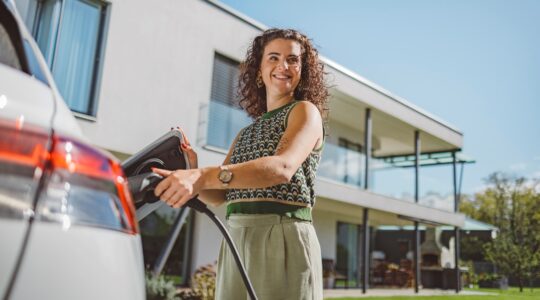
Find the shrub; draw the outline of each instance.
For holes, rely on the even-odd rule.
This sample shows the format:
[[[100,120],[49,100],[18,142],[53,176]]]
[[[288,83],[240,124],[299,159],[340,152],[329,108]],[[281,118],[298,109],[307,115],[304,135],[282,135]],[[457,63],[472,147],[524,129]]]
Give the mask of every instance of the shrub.
[[[173,281],[167,280],[163,275],[155,276],[147,272],[146,276],[146,286],[147,300],[178,300],[182,298],[176,297],[177,291],[176,293],[176,288]]]
[[[215,264],[208,264],[200,267],[196,270],[191,278],[191,289],[187,289],[180,292],[179,295],[181,299],[198,300],[213,300],[215,297],[215,293],[216,271]]]

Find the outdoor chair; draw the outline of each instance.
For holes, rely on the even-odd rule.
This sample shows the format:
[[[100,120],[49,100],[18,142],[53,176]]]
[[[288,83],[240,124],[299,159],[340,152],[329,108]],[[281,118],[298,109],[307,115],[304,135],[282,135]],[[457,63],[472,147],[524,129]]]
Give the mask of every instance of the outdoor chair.
[[[331,288],[335,288],[337,287],[337,283],[342,281],[344,282],[344,286],[347,290],[348,289],[348,285],[349,279],[347,275],[344,275],[340,272],[336,271],[334,259],[324,259],[322,260],[323,270],[323,274],[327,274],[328,276],[333,275],[334,279],[333,287]],[[349,272],[343,272],[346,274]]]

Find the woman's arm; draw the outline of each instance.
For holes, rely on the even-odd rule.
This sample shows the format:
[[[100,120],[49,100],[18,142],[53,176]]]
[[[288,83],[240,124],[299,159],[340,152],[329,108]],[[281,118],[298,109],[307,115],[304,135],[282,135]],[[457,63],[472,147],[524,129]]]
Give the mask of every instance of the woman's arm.
[[[235,188],[262,188],[289,182],[302,163],[313,149],[322,142],[323,135],[321,115],[315,105],[305,100],[296,104],[289,115],[287,127],[273,156],[264,157],[238,164],[226,165],[233,175],[229,184],[225,187],[218,178],[219,166],[190,170],[180,170],[165,172],[161,175],[168,176],[155,188],[155,194],[174,207],[178,207],[184,204],[189,198],[203,190],[221,190]]]
[[[225,198],[226,190],[218,189],[203,189],[205,190],[200,190],[199,195],[199,199],[205,203],[211,205],[215,207],[219,206],[225,202]],[[235,145],[239,136],[239,133],[234,140],[222,165],[226,165],[230,163],[230,158]]]

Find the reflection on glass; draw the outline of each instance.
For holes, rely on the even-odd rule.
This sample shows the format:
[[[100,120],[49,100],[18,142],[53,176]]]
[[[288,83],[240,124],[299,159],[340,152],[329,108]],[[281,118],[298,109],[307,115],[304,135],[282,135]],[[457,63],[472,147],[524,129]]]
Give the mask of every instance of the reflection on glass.
[[[406,230],[402,227],[387,225],[376,227],[371,233],[373,237],[372,242],[373,251],[370,254],[370,282],[373,287],[411,288],[414,284],[413,253],[414,230]]]
[[[391,163],[387,160],[373,158],[370,171],[372,182],[372,190],[377,193],[403,200],[414,202],[415,188],[415,176],[414,161],[411,161],[409,156],[407,161],[404,156],[403,160],[397,160]],[[448,164],[430,165],[421,165],[431,163],[426,155],[420,155],[419,182],[419,204],[430,207],[453,212],[454,206],[452,172],[452,166]],[[402,163],[409,166],[399,166]]]
[[[365,160],[363,154],[357,151],[348,149],[344,147],[329,143],[325,144],[318,172],[318,176],[336,181],[360,187],[362,188],[364,164]]]
[[[361,249],[360,245],[362,234],[361,227],[360,225],[338,222],[338,224],[336,258],[336,271],[342,278],[344,275],[346,282],[336,282],[337,287],[345,286],[350,287],[359,287],[361,283],[359,279],[359,275],[361,263]]]
[[[140,222],[140,230],[142,239],[144,262],[147,271],[152,269],[162,249],[165,245],[172,226],[180,210],[172,208],[166,205],[164,205],[149,215]],[[178,237],[168,258],[161,274],[165,275],[167,279],[171,280],[177,285],[186,285],[189,274],[187,274],[189,261],[188,255],[189,243],[188,234],[192,225],[193,213],[190,213]]]
[[[452,170],[452,165],[440,165],[436,166],[427,166],[420,168],[419,174],[420,192],[419,203],[426,206],[448,211],[454,211],[453,177]]]
[[[415,175],[414,168],[408,167],[397,167],[392,164],[387,162],[382,159],[373,158],[371,161],[370,170],[370,174],[371,190],[377,193],[399,199],[414,202]]]
[[[251,120],[243,110],[231,106],[222,102],[215,101],[211,100],[209,107],[209,116],[207,138],[207,144],[213,146],[223,149],[228,149],[236,136],[241,129],[251,123]]]

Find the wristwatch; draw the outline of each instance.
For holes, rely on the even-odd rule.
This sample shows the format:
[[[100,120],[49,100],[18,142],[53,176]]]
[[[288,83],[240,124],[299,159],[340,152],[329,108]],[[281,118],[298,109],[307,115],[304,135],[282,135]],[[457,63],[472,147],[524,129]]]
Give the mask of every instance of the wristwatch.
[[[223,187],[227,187],[230,182],[232,179],[233,175],[232,171],[229,170],[227,166],[220,166],[220,170],[218,174],[218,178],[221,182],[223,186]]]

